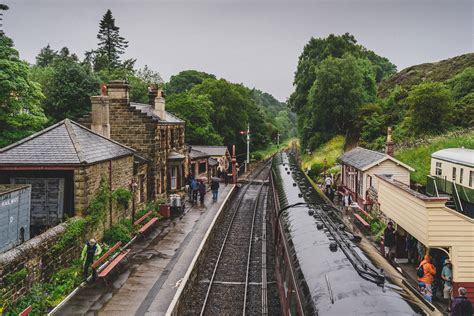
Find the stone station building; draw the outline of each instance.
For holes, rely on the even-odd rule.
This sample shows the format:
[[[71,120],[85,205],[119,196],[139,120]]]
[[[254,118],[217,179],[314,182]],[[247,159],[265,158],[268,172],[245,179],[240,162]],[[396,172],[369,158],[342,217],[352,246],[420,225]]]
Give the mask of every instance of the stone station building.
[[[129,87],[127,81],[110,81],[107,86],[102,88],[102,96],[91,96],[92,110],[91,115],[82,119],[81,123],[107,138],[112,139],[132,148],[143,158],[135,167],[138,176],[136,180],[139,185],[143,185],[142,197],[147,200],[151,200],[159,196],[164,197],[168,193],[177,192],[184,188],[188,162],[187,149],[185,142],[185,122],[165,110],[165,100],[163,92],[155,86],[149,87],[149,104],[129,102]]]
[[[32,236],[63,221],[65,217],[80,216],[84,215],[89,202],[94,198],[102,178],[106,178],[112,191],[120,187],[128,189],[134,175],[135,150],[99,135],[75,122],[66,119],[16,143],[0,149],[0,183],[9,184],[31,184],[31,220]]]

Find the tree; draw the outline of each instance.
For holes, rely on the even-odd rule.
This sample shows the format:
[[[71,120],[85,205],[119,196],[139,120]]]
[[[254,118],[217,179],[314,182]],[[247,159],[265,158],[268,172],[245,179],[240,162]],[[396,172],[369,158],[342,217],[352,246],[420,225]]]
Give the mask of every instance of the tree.
[[[406,100],[410,110],[410,121],[415,135],[430,134],[437,134],[447,129],[451,123],[449,120],[452,109],[452,96],[451,92],[445,84],[438,82],[425,82],[416,86],[410,91]]]
[[[49,66],[58,55],[57,51],[51,49],[50,44],[47,44],[47,46],[41,49],[39,53],[36,57],[36,66],[42,67],[46,67]]]
[[[310,90],[308,101],[304,109],[305,112],[303,125],[306,130],[306,134],[302,135],[302,140],[305,145],[311,144],[311,149],[337,134],[345,134],[355,130],[355,120],[357,111],[360,106],[365,103],[372,102],[375,98],[375,85],[374,74],[371,70],[371,67],[365,61],[357,59],[351,55],[346,55],[342,58],[337,58],[329,57],[322,62],[316,71],[316,79]]]
[[[213,104],[206,95],[195,95],[189,92],[184,92],[177,94],[173,94],[167,98],[166,103],[168,110],[186,121],[186,143],[197,145],[223,145],[223,139],[215,130],[212,124],[210,116],[213,108]]]
[[[0,139],[0,148],[25,137],[41,129],[46,122],[46,118],[40,106],[40,102],[44,98],[39,84],[31,80],[29,66],[27,63],[20,60],[18,52],[13,47],[13,41],[5,35],[0,35]]]
[[[104,15],[99,24],[99,31],[97,37],[98,41],[98,49],[86,52],[86,62],[91,63],[96,71],[102,70],[106,70],[110,71],[119,68],[133,69],[135,60],[129,59],[122,62],[120,57],[124,54],[125,50],[128,46],[128,42],[119,33],[119,27],[115,25],[115,18],[113,18],[110,8]]]
[[[43,86],[43,91],[46,98],[43,102],[43,108],[50,121],[55,122],[68,118],[75,120],[89,113],[90,111],[90,96],[99,94],[100,82],[97,76],[91,72],[89,68],[71,59],[62,60],[58,59],[49,67],[51,70],[45,78],[46,82],[42,82]]]
[[[169,96],[173,94],[185,92],[190,90],[194,86],[200,84],[207,79],[216,79],[216,77],[212,74],[207,73],[194,70],[186,70],[182,71],[176,75],[171,76],[170,80],[165,86],[165,93]]]
[[[362,46],[358,44],[354,36],[346,32],[345,34],[338,36],[331,34],[326,38],[312,38],[305,46],[301,55],[300,55],[293,83],[295,90],[289,98],[289,105],[297,114],[305,106],[308,100],[309,91],[317,77],[315,71],[324,60],[329,57],[342,58],[345,54],[349,54],[357,58],[363,59],[367,59],[373,67],[376,74],[376,82],[380,82],[384,78],[396,72],[396,67],[387,59],[378,55]]]

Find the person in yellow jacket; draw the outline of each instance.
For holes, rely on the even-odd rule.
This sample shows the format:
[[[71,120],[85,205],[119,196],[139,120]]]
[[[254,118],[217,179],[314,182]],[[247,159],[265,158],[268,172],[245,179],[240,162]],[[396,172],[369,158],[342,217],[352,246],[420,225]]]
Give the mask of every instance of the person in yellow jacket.
[[[82,251],[81,255],[81,259],[83,262],[83,275],[85,280],[87,280],[89,267],[93,263],[94,259],[95,258],[99,256],[102,252],[102,250],[101,246],[97,243],[95,239],[89,239],[91,240],[87,241]],[[96,273],[95,269],[92,269],[92,278],[94,282],[96,278]]]

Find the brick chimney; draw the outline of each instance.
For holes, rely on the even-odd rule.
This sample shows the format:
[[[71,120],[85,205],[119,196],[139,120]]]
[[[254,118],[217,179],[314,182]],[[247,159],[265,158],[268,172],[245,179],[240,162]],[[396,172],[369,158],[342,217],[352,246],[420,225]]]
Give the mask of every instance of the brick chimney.
[[[387,139],[386,143],[385,152],[387,155],[393,156],[394,154],[394,144],[392,140],[392,131],[391,127],[388,127],[387,130]]]
[[[92,119],[91,129],[92,131],[101,135],[107,138],[110,138],[110,133],[109,110],[109,97],[105,95],[91,97],[92,111],[91,115]]]
[[[111,80],[107,85],[107,93],[110,99],[118,100],[121,99],[120,103],[124,103],[128,104],[129,102],[129,86],[127,81],[125,80]]]
[[[155,84],[153,84],[148,88],[149,104],[153,107],[153,111],[155,115],[157,115],[160,119],[164,120],[166,119],[165,104],[165,100],[163,91]]]

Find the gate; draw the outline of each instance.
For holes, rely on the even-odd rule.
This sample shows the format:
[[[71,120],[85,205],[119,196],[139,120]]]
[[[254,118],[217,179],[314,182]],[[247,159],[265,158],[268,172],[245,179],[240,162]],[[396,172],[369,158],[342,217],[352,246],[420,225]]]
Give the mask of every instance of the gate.
[[[63,217],[64,189],[64,178],[11,178],[11,182],[17,184],[31,184],[31,225],[38,225],[51,227],[56,225],[62,221]]]

